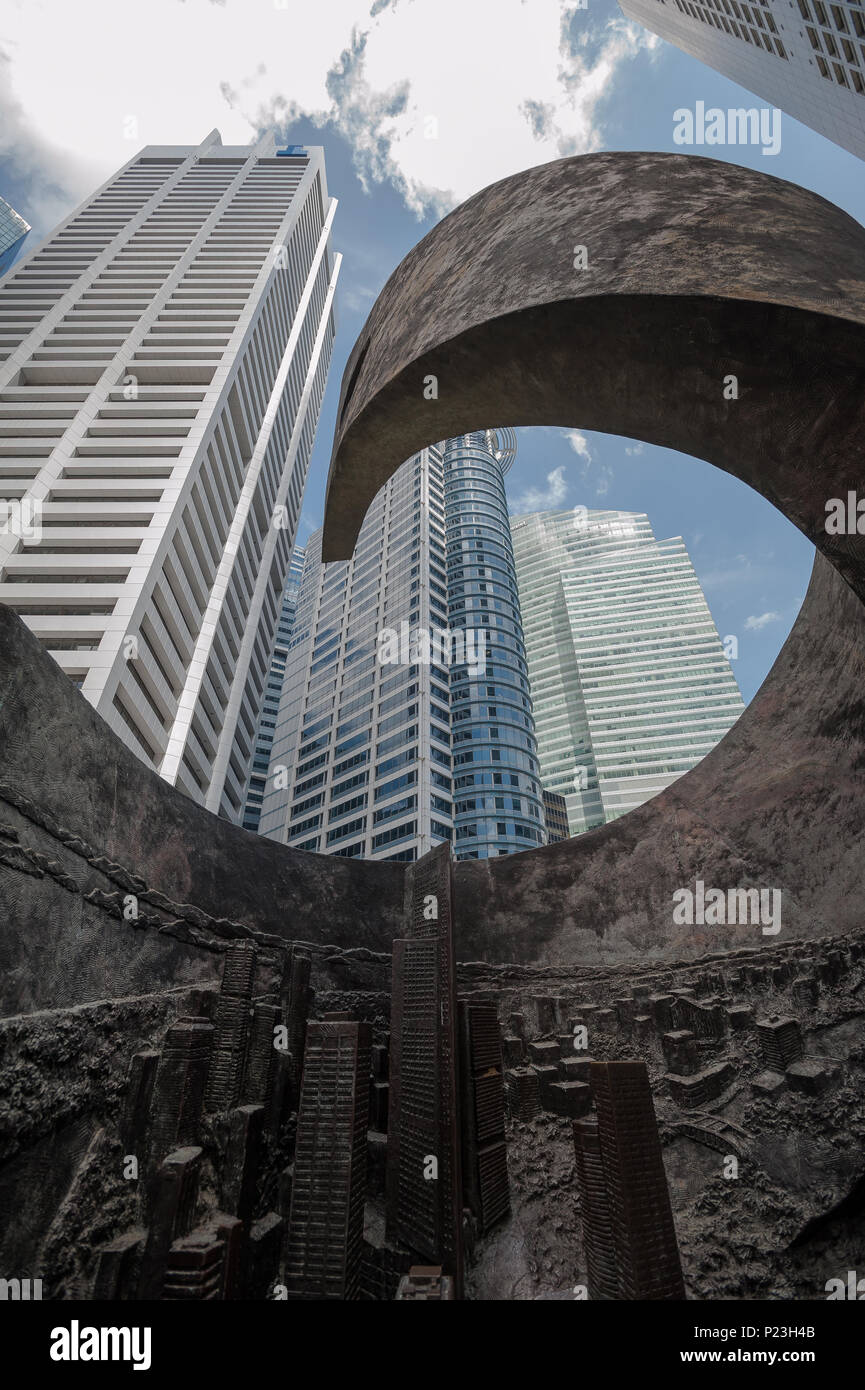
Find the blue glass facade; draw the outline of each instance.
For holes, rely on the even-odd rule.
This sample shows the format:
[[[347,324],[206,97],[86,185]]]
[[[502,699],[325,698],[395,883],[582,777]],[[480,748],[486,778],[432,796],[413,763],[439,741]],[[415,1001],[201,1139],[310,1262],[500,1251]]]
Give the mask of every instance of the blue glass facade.
[[[449,628],[454,632],[482,629],[486,634],[485,670],[473,675],[471,660],[451,667],[450,680],[454,790],[454,849],[457,859],[496,857],[547,842],[535,734],[503,474],[514,460],[515,440],[509,431],[481,431],[450,439],[444,446]]]
[[[4,199],[0,198],[0,276],[9,270],[16,259],[21,246],[30,230],[30,226]]]

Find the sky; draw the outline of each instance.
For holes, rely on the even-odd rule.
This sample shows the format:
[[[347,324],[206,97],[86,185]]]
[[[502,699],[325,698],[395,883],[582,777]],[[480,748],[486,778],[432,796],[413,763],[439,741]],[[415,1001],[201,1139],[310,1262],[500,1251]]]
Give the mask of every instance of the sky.
[[[759,100],[625,18],[610,0],[441,0],[147,0],[6,0],[0,23],[0,192],[33,226],[25,252],[145,144],[194,144],[216,127],[225,143],[247,144],[272,125],[287,142],[324,146],[329,190],[338,200],[333,247],[344,255],[337,305],[338,335],[305,497],[299,541],[319,527],[342,369],[378,292],[406,252],[454,206],[493,181],[550,159],[602,150],[683,151],[672,139],[679,108],[761,106]],[[801,607],[813,560],[813,546],[758,493],[707,463],[639,442],[579,430],[523,429],[507,484],[512,511],[580,506],[646,511],[658,537],[683,536],[721,635],[738,638],[734,672],[748,701],[768,672]],[[860,160],[784,115],[780,152],[770,156],[754,145],[711,146],[710,156],[755,168],[813,190],[865,221],[865,183]]]

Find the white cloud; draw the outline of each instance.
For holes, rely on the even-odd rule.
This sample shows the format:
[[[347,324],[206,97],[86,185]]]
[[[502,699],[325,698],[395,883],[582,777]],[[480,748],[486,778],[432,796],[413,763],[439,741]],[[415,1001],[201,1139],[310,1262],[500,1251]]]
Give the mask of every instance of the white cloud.
[[[559,466],[546,475],[547,486],[545,490],[537,488],[529,488],[515,499],[510,509],[515,515],[529,512],[553,510],[560,508],[568,492],[564,466]]]
[[[584,434],[577,430],[563,431],[564,437],[567,441],[574,452],[588,463],[591,462],[592,456],[590,448]]]
[[[13,94],[10,76],[13,64],[8,54],[0,46],[0,155],[16,179],[28,186],[27,212],[33,228],[28,250],[69,213],[71,209],[104,181],[106,171],[85,152],[71,155],[60,146],[63,138],[62,127],[50,138],[37,132],[22,104]]]
[[[612,467],[606,463],[596,463],[594,455],[588,441],[583,433],[577,430],[562,431],[562,435],[572,449],[583,461],[581,469],[581,478],[585,480],[593,473],[596,496],[603,497],[608,493],[614,477]]]
[[[595,491],[596,496],[604,496],[608,493],[613,477],[612,469],[607,465],[602,465],[599,475],[596,480]]]
[[[374,288],[364,284],[354,285],[347,283],[341,290],[339,303],[344,307],[353,312],[361,314],[367,314],[375,300],[379,291],[378,287]]]
[[[753,631],[759,631],[774,622],[780,621],[780,616],[777,612],[771,611],[758,616],[749,616],[746,620],[744,625],[746,630]]]
[[[197,143],[216,125],[226,143],[248,143],[266,123],[304,115],[335,127],[351,141],[359,174],[368,186],[387,179],[415,210],[442,211],[498,178],[549,159],[602,147],[599,110],[622,64],[655,42],[647,32],[618,18],[603,24],[568,0],[485,0],[329,0],[316,8],[304,0],[152,0],[143,8],[133,0],[87,0],[85,11],[66,0],[16,0],[6,7],[1,48],[18,121],[5,129],[4,151],[36,165],[36,179],[57,180],[73,202],[85,191],[69,169],[85,163],[103,179],[147,143]],[[138,123],[135,137],[123,137],[130,116]]]
[[[644,451],[644,445],[642,442],[638,442],[632,445],[626,446],[625,451],[626,455],[631,456],[640,456]]]

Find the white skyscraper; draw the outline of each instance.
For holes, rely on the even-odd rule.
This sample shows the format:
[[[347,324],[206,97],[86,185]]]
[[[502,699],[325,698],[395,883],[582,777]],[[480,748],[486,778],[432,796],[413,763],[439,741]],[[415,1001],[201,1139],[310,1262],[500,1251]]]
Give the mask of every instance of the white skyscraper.
[[[410,631],[448,628],[443,464],[440,450],[430,447],[405,463],[381,489],[366,514],[351,561],[321,565],[321,531],[309,537],[260,825],[261,833],[301,849],[350,857],[413,860],[453,834],[449,670],[435,661],[411,661],[408,640],[394,662],[379,662],[379,632],[390,631],[407,639]]]
[[[543,787],[565,796],[572,835],[603,824],[646,802],[700,761],[736,721],[745,706],[682,538],[657,541],[645,514],[577,510],[512,517],[511,526]]]
[[[825,3],[821,0],[713,0],[619,0],[623,13],[760,97],[860,157],[865,157],[865,5],[859,2]]]
[[[293,629],[306,551],[298,546],[293,553],[288,581],[285,589],[272,657],[257,727],[255,744],[242,821],[244,828],[258,831],[267,777]]]
[[[339,265],[328,244],[336,203],[328,197],[322,149],[278,148],[271,134],[252,146],[223,146],[216,130],[198,146],[147,146],[0,281],[0,487],[9,518],[0,531],[0,601],[15,608],[116,733],[163,777],[212,810],[239,820],[334,334],[333,299]]]

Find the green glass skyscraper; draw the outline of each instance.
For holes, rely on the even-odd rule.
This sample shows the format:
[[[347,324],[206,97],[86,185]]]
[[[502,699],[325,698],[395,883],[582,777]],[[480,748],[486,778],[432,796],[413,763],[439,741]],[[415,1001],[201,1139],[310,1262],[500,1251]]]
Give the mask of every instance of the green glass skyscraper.
[[[644,513],[576,510],[538,513],[512,518],[511,525],[543,787],[565,796],[572,835],[597,827],[644,803],[700,761],[732,726],[745,705],[682,538],[657,541]]]

